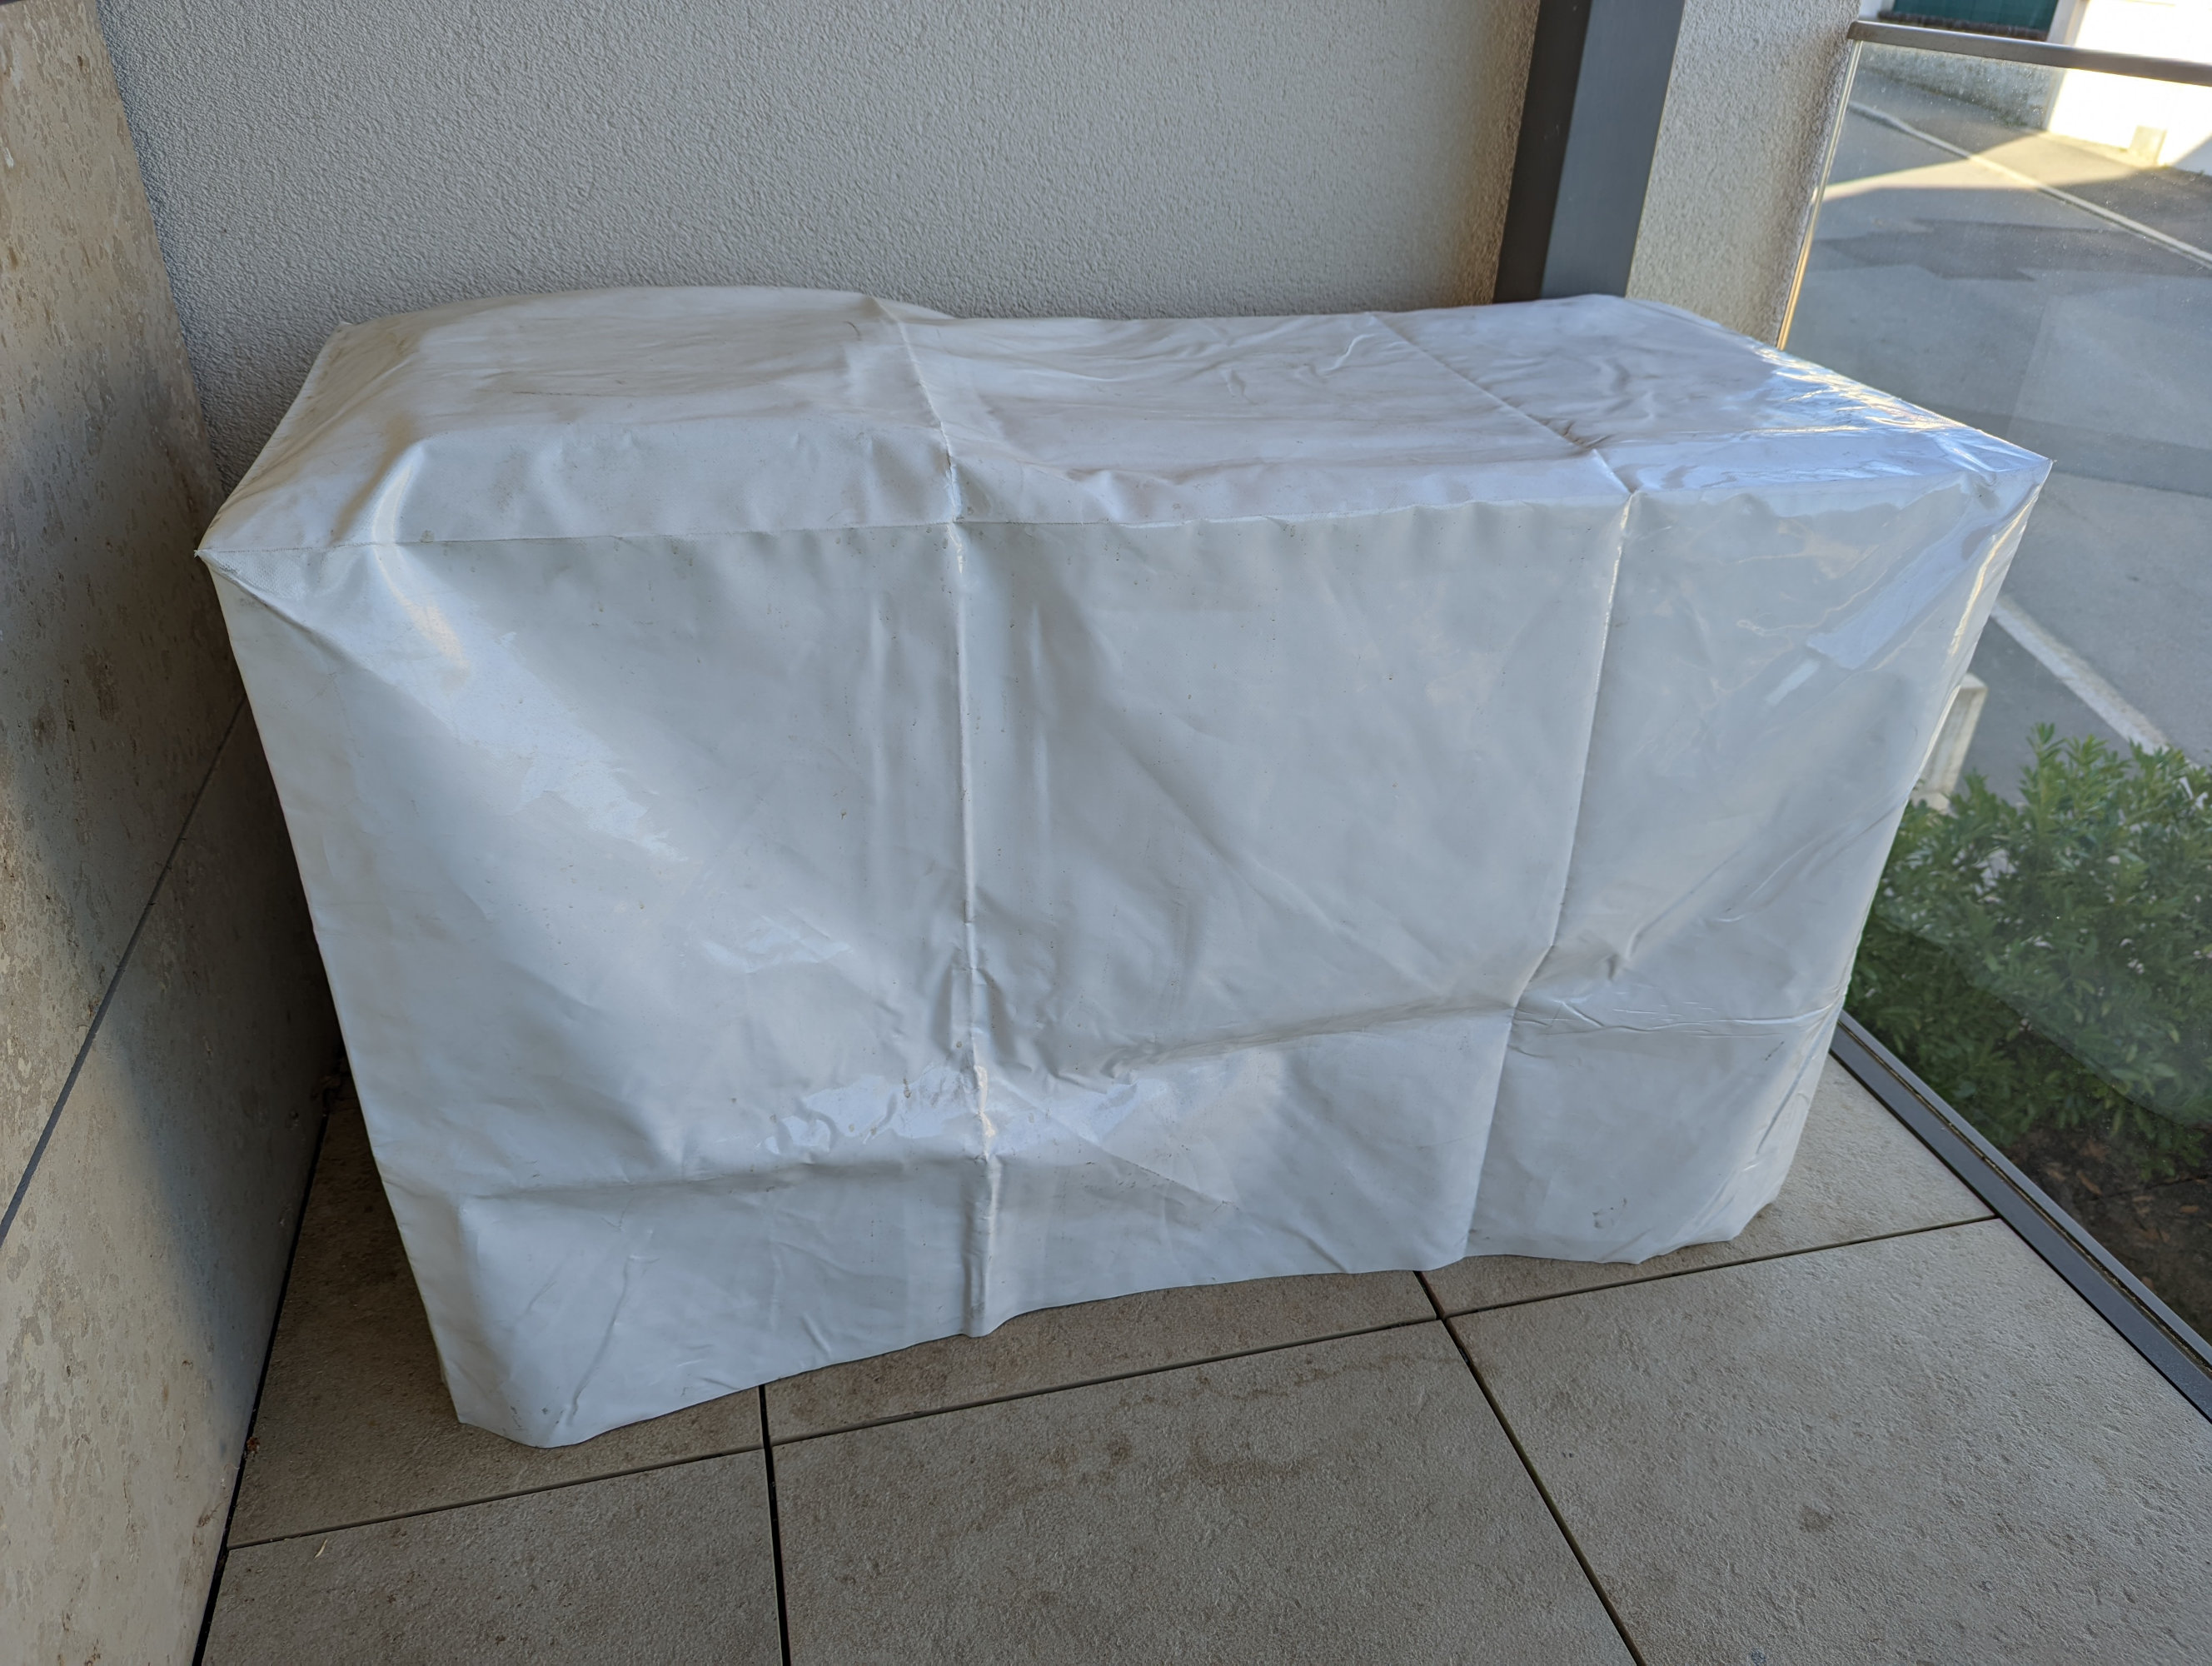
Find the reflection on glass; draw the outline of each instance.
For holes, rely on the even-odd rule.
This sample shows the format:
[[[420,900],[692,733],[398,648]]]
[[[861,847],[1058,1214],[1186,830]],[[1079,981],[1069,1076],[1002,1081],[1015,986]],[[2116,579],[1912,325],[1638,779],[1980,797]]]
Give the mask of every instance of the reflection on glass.
[[[1790,350],[2044,453],[2055,465],[1972,669],[1987,692],[1964,704],[1896,842],[1848,996],[1850,1009],[2201,1333],[2212,1331],[2212,89],[1869,46],[1856,77],[1788,345]]]

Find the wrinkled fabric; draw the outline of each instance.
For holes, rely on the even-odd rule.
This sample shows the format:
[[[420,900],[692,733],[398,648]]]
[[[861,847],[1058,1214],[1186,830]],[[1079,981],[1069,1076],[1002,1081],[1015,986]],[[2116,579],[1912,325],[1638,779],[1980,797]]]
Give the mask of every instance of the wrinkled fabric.
[[[1028,1310],[1188,1283],[1441,1265],[1482,1251],[1630,1261],[1738,1232],[1784,1177],[1887,843],[2042,481],[2041,459],[1668,308],[1606,297],[1398,314],[1130,322],[962,320],[849,294],[627,290],[467,304],[342,331],[204,544],[289,820],[372,1138],[462,1420],[535,1444],[560,1444],[788,1374],[996,1324]]]

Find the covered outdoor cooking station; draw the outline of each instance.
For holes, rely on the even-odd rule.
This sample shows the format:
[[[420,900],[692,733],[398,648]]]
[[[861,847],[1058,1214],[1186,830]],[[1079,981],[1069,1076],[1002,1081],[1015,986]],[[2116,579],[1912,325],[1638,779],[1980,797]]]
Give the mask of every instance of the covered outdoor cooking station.
[[[2030,454],[1666,307],[1603,297],[1389,314],[1158,321],[968,320],[849,294],[738,289],[612,290],[465,304],[343,330],[204,543],[295,843],[368,1127],[461,1419],[532,1444],[558,1445],[789,1374],[997,1324],[1024,1311],[1150,1289],[1296,1274],[1434,1268],[1478,1253],[1632,1261],[1741,1231],[1784,1179],[1891,836],[1973,648],[2046,466]]]

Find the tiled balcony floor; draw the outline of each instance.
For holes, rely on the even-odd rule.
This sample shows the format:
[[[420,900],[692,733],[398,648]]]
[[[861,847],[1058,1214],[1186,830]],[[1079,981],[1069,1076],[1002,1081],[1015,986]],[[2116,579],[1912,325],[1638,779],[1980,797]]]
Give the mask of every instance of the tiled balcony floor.
[[[1102,1662],[1868,1663],[2205,1662],[2212,1652],[2212,1427],[1840,1068],[1831,1066],[1790,1185],[1740,1239],[1627,1268],[1492,1258],[1431,1274],[1312,1278],[1159,1293],[1027,1316],[983,1339],[955,1339],[781,1383],[559,1451],[535,1451],[455,1424],[356,1112],[334,1119],[318,1174],[237,1506],[205,1658],[214,1666],[307,1662]]]

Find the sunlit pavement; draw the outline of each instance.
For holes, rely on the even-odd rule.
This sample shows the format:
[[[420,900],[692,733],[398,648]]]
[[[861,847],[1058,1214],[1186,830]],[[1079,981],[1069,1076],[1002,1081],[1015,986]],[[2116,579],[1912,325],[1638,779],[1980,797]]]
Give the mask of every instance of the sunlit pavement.
[[[2203,261],[2008,176],[2019,174],[2078,195],[2195,249],[2212,248],[2212,178],[2133,167],[2123,153],[2048,135],[2022,135],[1972,106],[1863,71],[1846,117],[1789,350],[2051,457],[2056,465],[2007,585],[2004,598],[2141,718],[2136,727],[2203,761],[2212,758],[2212,678],[2204,670],[2212,608],[2212,258]],[[1967,763],[2002,789],[2016,781],[2035,723],[2119,742],[2132,726],[2106,721],[2004,629],[1990,629],[1974,661],[1991,695]],[[1942,140],[1996,161],[2007,172],[1952,154]]]

